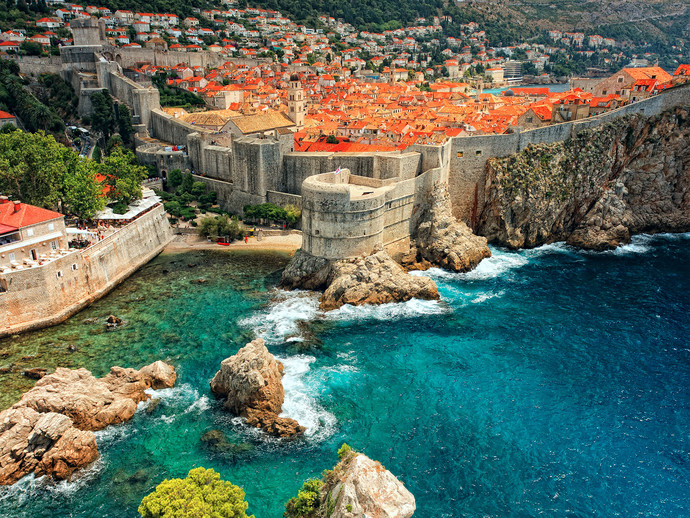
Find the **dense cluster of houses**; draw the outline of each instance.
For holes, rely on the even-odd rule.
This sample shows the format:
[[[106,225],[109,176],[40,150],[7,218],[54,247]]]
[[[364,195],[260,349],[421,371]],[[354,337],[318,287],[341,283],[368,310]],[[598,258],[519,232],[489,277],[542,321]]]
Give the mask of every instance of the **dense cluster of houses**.
[[[681,65],[673,76],[659,67],[625,68],[608,78],[562,92],[551,92],[548,87],[538,88],[511,87],[497,94],[472,89],[469,84],[447,80],[428,84],[418,77],[397,78],[392,69],[383,72],[384,81],[372,82],[345,69],[326,67],[319,73],[319,64],[309,67],[296,67],[285,64],[263,63],[254,66],[229,62],[210,71],[182,64],[174,67],[143,65],[137,72],[150,75],[166,72],[170,85],[186,89],[203,97],[210,110],[191,112],[178,108],[168,108],[169,113],[189,123],[215,131],[222,131],[230,119],[253,114],[288,113],[290,109],[290,78],[297,74],[306,102],[305,118],[296,124],[295,145],[297,151],[350,151],[403,149],[412,144],[438,144],[450,137],[510,132],[517,128],[526,129],[598,115],[656,94],[678,82],[690,81],[690,65]]]

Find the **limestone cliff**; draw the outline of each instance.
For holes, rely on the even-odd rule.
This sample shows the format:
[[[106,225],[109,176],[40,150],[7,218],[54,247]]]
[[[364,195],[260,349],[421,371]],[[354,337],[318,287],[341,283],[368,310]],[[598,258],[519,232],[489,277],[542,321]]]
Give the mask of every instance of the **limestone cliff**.
[[[282,383],[283,365],[270,354],[262,339],[256,339],[239,350],[237,354],[222,361],[220,369],[210,383],[212,392],[218,397],[226,399],[225,407],[236,415],[246,417],[249,425],[261,428],[268,433],[277,437],[289,437],[303,433],[306,429],[292,419],[279,417],[284,399],[284,389]]]
[[[481,260],[491,255],[486,238],[472,233],[465,223],[458,221],[453,217],[449,194],[446,185],[438,184],[433,190],[423,204],[412,237],[412,244],[410,253],[402,259],[402,265],[411,270],[425,270],[431,267],[436,266],[458,272],[470,271],[478,265]]]
[[[596,250],[610,249],[630,241],[631,234],[646,232],[684,232],[690,229],[690,109],[677,108],[651,118],[635,115],[620,118],[599,128],[580,132],[577,136],[563,143],[531,145],[522,152],[506,158],[490,160],[487,164],[486,201],[478,222],[478,233],[487,237],[489,241],[515,248],[538,246],[545,243],[564,240],[573,245]]]
[[[106,377],[97,379],[86,369],[74,370],[59,368],[52,374],[45,376],[12,407],[0,413],[0,485],[12,484],[31,472],[38,476],[47,475],[57,479],[69,478],[74,471],[91,463],[99,456],[93,430],[99,430],[109,425],[123,422],[131,418],[136,411],[137,403],[150,397],[144,390],[173,387],[176,377],[174,368],[162,362],[156,362],[139,370],[114,367]]]

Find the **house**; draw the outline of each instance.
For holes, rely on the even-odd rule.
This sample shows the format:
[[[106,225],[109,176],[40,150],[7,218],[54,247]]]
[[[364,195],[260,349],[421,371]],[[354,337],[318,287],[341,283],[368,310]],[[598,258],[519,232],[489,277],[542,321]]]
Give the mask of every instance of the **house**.
[[[63,215],[52,211],[17,201],[11,201],[3,195],[0,199],[0,268],[20,268],[24,265],[33,265],[48,257],[52,253],[68,247],[67,235]]]
[[[0,42],[0,53],[1,51],[10,52],[8,51],[18,52],[19,50],[19,43],[14,41],[3,41],[5,42]]]
[[[15,126],[16,128],[17,124],[16,117],[13,115],[9,113],[0,110],[0,128],[6,124],[10,124]]]
[[[50,29],[58,28],[62,26],[62,22],[58,20],[53,18],[49,18],[45,17],[40,19],[36,22],[36,26],[38,27]]]
[[[633,88],[638,81],[644,81],[653,80],[656,85],[662,85],[672,82],[672,76],[656,65],[655,67],[625,68],[602,81],[594,87],[593,93],[595,97],[605,97],[612,94],[630,99]],[[649,89],[649,85],[645,84],[645,91]]]
[[[296,125],[284,112],[276,111],[270,111],[270,112],[251,115],[244,115],[230,118],[221,131],[232,133],[236,137],[255,134],[279,134],[296,130]]]
[[[543,105],[533,105],[528,108],[526,112],[519,116],[517,120],[517,126],[524,129],[531,129],[549,125],[551,121],[552,112],[552,108],[548,103]]]

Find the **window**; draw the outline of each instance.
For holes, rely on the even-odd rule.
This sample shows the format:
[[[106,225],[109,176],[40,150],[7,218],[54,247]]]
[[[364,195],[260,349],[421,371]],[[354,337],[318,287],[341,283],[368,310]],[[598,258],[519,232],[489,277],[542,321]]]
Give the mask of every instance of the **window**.
[[[72,270],[75,271],[78,269],[78,266],[75,262],[71,267]]]
[[[0,279],[0,293],[8,292],[7,291],[7,281],[4,279]]]
[[[320,234],[319,230],[315,230],[315,235],[319,235]]]
[[[532,123],[533,121],[533,117],[526,117],[526,122],[528,123]]]
[[[617,80],[619,82],[617,83],[622,83],[623,81],[623,76],[619,76]]]
[[[38,256],[37,251],[36,249],[31,249],[30,252],[31,257],[34,261],[38,260]]]
[[[607,90],[603,90],[602,95],[607,95]]]
[[[49,231],[53,231],[54,229],[54,223],[49,223],[48,225],[48,229]]]
[[[480,156],[482,155],[482,151],[481,150],[477,150],[475,154],[477,155],[475,156]]]
[[[51,241],[50,244],[52,250],[57,250],[58,248],[58,242],[56,241]]]
[[[457,151],[457,156],[458,158],[462,158],[464,154],[464,152],[463,151],[459,151],[458,153]]]
[[[9,260],[11,261],[15,261],[16,259],[15,254],[16,253],[13,252],[9,253]]]
[[[27,237],[32,237],[34,234],[34,229],[32,228],[28,228],[26,232],[27,232]]]
[[[62,278],[63,276],[63,275],[62,271],[57,271],[56,274],[57,278]]]

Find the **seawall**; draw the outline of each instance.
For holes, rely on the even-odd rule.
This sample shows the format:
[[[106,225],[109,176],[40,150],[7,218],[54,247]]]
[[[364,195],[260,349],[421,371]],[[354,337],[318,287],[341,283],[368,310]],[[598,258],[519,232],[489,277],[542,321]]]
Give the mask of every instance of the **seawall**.
[[[87,249],[76,251],[43,265],[1,275],[8,290],[0,294],[0,337],[51,326],[63,321],[106,294],[138,269],[159,254],[172,239],[173,235],[162,205],[158,205],[131,223]]]

